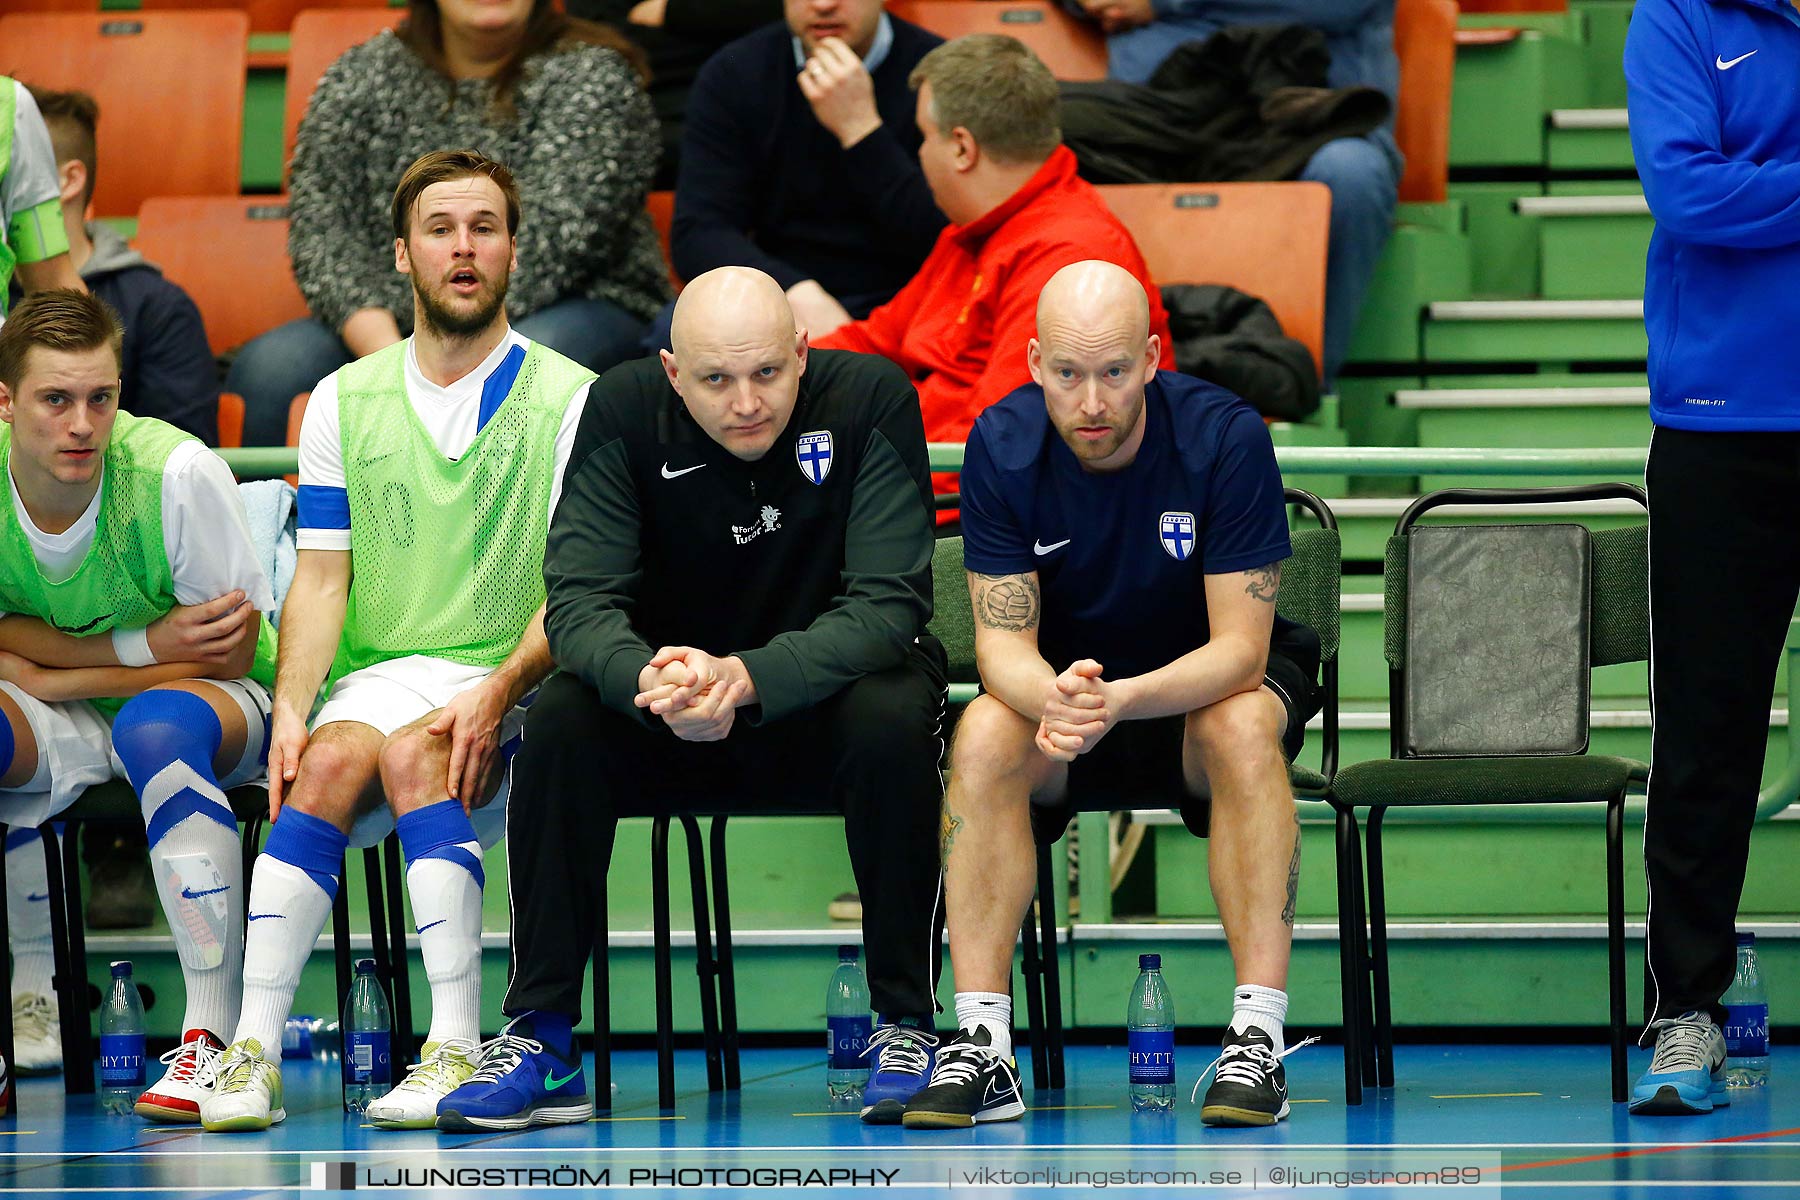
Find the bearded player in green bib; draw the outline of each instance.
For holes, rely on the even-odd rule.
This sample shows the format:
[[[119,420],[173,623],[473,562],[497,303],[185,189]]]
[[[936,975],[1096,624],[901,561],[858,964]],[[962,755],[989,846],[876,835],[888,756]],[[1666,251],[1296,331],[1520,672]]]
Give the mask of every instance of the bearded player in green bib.
[[[278,1045],[299,976],[330,911],[346,846],[370,846],[396,827],[408,862],[408,890],[432,997],[431,1027],[418,1065],[367,1113],[378,1128],[432,1128],[438,1100],[472,1076],[479,1046],[482,851],[501,837],[510,758],[523,725],[522,703],[553,667],[543,628],[546,529],[593,373],[511,331],[503,308],[519,219],[519,196],[507,168],[472,151],[439,151],[422,156],[403,174],[392,205],[396,268],[413,279],[414,336],[337,370],[312,392],[299,440],[298,569],[287,597],[269,757],[271,829],[251,883],[241,1019],[200,1117],[207,1130],[259,1130],[284,1119]],[[330,694],[307,728],[314,698],[327,680]]]
[[[121,329],[113,311],[86,292],[60,288],[28,295],[0,330],[0,452],[8,492],[0,501],[0,821],[6,825],[17,1066],[22,1072],[60,1067],[44,852],[35,827],[61,813],[90,786],[124,776],[139,795],[160,896],[182,968],[187,996],[182,1039],[164,1076],[138,1099],[138,1112],[162,1121],[195,1121],[208,1067],[236,1022],[242,944],[243,890],[236,820],[224,790],[262,777],[274,663],[272,633],[261,617],[274,603],[230,470],[216,454],[176,427],[119,411]]]

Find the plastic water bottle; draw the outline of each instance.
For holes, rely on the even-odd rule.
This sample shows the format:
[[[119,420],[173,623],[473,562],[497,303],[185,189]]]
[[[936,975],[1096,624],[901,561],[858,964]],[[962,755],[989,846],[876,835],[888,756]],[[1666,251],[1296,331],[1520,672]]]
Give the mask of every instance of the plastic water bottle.
[[[1727,1044],[1726,1078],[1729,1088],[1745,1089],[1766,1086],[1769,1072],[1768,1028],[1769,1024],[1768,996],[1758,965],[1754,934],[1740,932],[1737,936],[1736,965],[1733,982],[1721,999],[1728,1011],[1724,1033]]]
[[[827,1085],[830,1098],[839,1103],[859,1103],[870,1072],[868,1059],[863,1057],[872,1031],[870,997],[864,973],[858,963],[859,946],[842,944],[838,949],[839,964],[832,974],[827,990],[826,1007],[828,1032]]]
[[[342,1066],[344,1109],[349,1112],[365,1112],[371,1102],[384,1096],[392,1088],[391,1024],[387,1000],[375,972],[374,960],[365,959],[357,962],[354,981],[343,1015],[344,1047]]]
[[[1139,956],[1140,974],[1132,990],[1127,1013],[1128,1084],[1133,1111],[1172,1111],[1175,1101],[1174,1038],[1175,1016],[1172,998],[1160,971],[1160,954],[1144,954]]]
[[[100,1099],[102,1108],[110,1114],[131,1115],[138,1098],[146,1088],[145,1017],[139,993],[132,979],[132,962],[116,961],[111,964],[111,986],[100,1015]]]

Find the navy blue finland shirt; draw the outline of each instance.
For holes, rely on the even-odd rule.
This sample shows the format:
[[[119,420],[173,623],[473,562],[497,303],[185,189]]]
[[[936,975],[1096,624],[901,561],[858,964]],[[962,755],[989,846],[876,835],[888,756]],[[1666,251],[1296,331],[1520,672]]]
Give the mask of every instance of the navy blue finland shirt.
[[[1109,680],[1138,675],[1164,666],[1209,641],[1204,575],[1247,571],[1291,555],[1282,484],[1266,424],[1250,405],[1217,385],[1163,370],[1146,387],[1146,433],[1135,461],[1115,473],[1086,472],[1050,423],[1041,387],[1027,384],[985,411],[973,426],[960,479],[965,568],[989,576],[1037,572],[1044,601],[1038,644],[1046,660],[1059,672],[1079,657],[1097,659]],[[1277,616],[1274,641],[1294,625]]]

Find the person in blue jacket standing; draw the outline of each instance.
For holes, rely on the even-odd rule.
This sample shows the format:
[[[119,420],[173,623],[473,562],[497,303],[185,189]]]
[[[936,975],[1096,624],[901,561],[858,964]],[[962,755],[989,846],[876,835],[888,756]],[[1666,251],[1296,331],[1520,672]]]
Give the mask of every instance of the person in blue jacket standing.
[[[1722,996],[1734,974],[1734,921],[1745,874],[1777,663],[1800,588],[1800,530],[1792,517],[1800,486],[1800,190],[1800,13],[1790,0],[1639,0],[1624,52],[1633,153],[1655,223],[1644,290],[1653,435],[1649,456],[1652,763],[1646,822],[1648,1021],[1643,1040],[1655,1040],[1654,1060],[1634,1088],[1630,1109],[1645,1114],[1699,1114],[1726,1103]]]

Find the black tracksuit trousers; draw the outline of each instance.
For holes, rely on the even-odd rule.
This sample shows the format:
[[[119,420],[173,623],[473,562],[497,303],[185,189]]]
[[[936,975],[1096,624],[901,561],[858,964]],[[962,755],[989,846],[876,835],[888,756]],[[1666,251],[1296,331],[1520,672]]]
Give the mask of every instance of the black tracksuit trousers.
[[[1644,845],[1648,891],[1646,1008],[1649,1021],[1705,1010],[1722,1026],[1726,1012],[1719,1000],[1734,976],[1734,931],[1764,761],[1775,674],[1800,589],[1800,432],[1694,432],[1658,427],[1649,454],[1651,670],[1653,744]]]
[[[509,1016],[536,1009],[579,1015],[584,972],[594,941],[599,888],[604,887],[618,818],[669,813],[841,812],[863,909],[868,978],[874,1010],[885,1017],[931,1016],[941,952],[941,895],[938,844],[945,675],[942,647],[927,634],[901,666],[863,678],[813,708],[758,727],[740,718],[723,742],[689,744],[674,737],[657,717],[648,725],[604,707],[595,691],[566,672],[545,682],[529,712],[508,805],[506,841],[512,911],[512,971],[504,1009]]]

